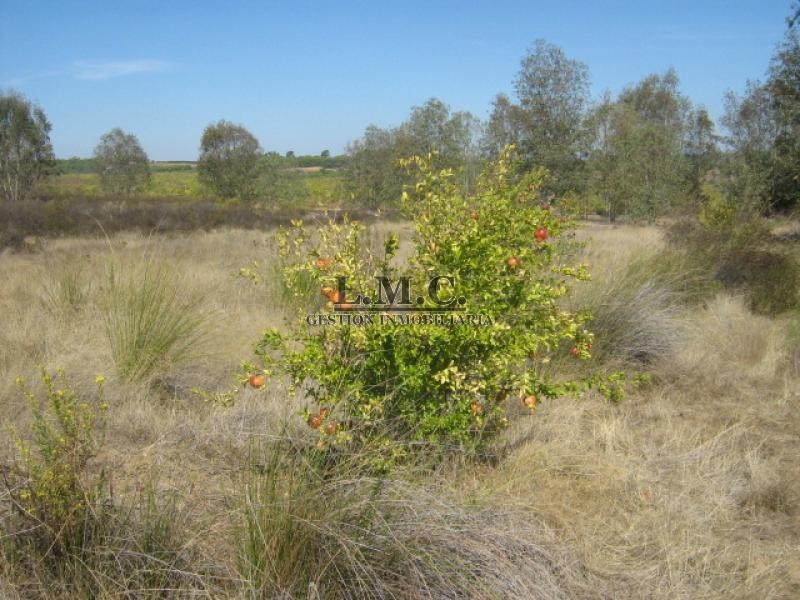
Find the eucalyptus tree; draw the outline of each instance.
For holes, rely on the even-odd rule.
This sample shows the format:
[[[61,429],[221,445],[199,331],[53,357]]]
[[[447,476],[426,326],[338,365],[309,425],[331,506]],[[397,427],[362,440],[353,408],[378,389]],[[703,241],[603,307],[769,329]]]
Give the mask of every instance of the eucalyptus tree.
[[[13,202],[26,199],[32,192],[37,181],[51,174],[55,165],[55,158],[49,136],[51,129],[51,125],[41,107],[31,102],[19,93],[11,92],[0,95],[0,193],[5,200]]]

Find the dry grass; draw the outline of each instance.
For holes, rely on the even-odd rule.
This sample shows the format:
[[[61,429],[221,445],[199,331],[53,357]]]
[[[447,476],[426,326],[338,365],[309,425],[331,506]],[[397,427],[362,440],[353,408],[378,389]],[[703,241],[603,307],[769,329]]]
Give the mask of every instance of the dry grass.
[[[672,598],[791,598],[800,596],[800,462],[800,369],[797,365],[800,342],[786,337],[787,321],[752,315],[738,296],[717,295],[700,304],[686,305],[678,282],[661,275],[651,299],[661,312],[651,314],[635,343],[656,334],[669,341],[648,363],[657,383],[612,406],[594,397],[545,403],[531,416],[516,416],[505,440],[513,450],[498,466],[458,465],[383,483],[380,496],[359,495],[361,505],[338,505],[333,491],[342,481],[302,490],[308,501],[294,523],[335,543],[354,560],[338,554],[326,578],[306,580],[288,596],[268,595],[248,580],[237,558],[247,497],[242,483],[252,477],[247,467],[254,440],[282,434],[301,441],[306,432],[295,416],[304,401],[275,386],[263,392],[246,389],[231,409],[212,407],[191,393],[193,386],[222,391],[232,385],[231,375],[265,326],[281,326],[284,314],[280,293],[237,276],[239,269],[257,259],[266,274],[277,261],[266,234],[239,230],[148,238],[126,233],[109,241],[66,239],[49,241],[40,253],[0,255],[0,428],[13,424],[22,432],[30,419],[12,381],[18,373],[33,381],[36,363],[64,367],[78,389],[90,394],[95,373],[108,375],[109,439],[98,461],[107,468],[117,499],[134,502],[154,480],[158,499],[174,501],[178,529],[171,534],[180,551],[182,575],[164,579],[184,592],[124,588],[102,577],[126,578],[124,571],[92,571],[103,582],[98,597],[319,598]],[[111,255],[133,268],[155,252],[181,274],[187,295],[200,299],[200,308],[211,315],[209,336],[197,359],[167,369],[154,380],[124,384],[117,379],[101,316],[102,284]],[[617,278],[637,256],[660,249],[660,232],[654,228],[616,227],[594,224],[579,233],[590,242],[583,252],[596,280],[581,293],[586,303],[610,307],[610,317],[632,302],[611,306],[612,290],[627,291]],[[67,589],[57,592],[44,576],[22,573],[0,558],[1,598],[72,597]],[[368,508],[369,527],[354,535],[352,507]],[[6,438],[0,449],[0,466],[15,453]],[[153,518],[139,515],[130,526],[140,532]],[[360,573],[361,587],[334,586],[352,581]],[[650,279],[636,273],[642,286]]]
[[[651,365],[664,360],[674,352],[682,340],[682,323],[686,320],[687,309],[713,294],[714,284],[709,275],[695,265],[690,255],[666,249],[659,230],[654,227],[619,227],[590,224],[579,232],[585,240],[577,258],[588,264],[591,280],[576,285],[566,304],[573,310],[588,310],[592,316],[590,328],[596,337],[593,352],[594,357],[606,363],[642,365]]]

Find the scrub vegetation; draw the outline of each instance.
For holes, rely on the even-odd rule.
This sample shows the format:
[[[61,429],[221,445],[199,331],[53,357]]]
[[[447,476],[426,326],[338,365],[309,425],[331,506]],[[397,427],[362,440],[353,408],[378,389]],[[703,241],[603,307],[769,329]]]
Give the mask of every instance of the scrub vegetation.
[[[683,95],[675,71],[649,75],[614,97],[588,98],[588,67],[546,41],[536,41],[522,60],[511,95],[498,94],[486,124],[432,97],[395,128],[372,126],[340,156],[266,152],[244,125],[222,121],[207,126],[198,162],[152,163],[134,135],[115,128],[101,139],[93,159],[54,160],[45,111],[15,92],[0,96],[0,469],[0,597],[12,600],[174,598],[335,600],[793,598],[800,594],[800,290],[798,20],[793,19],[762,81],[729,98],[721,135],[704,109]],[[459,308],[483,318],[445,325],[446,318],[404,322],[397,304],[431,310]],[[372,324],[346,325],[335,320],[369,307]],[[415,292],[404,299],[403,276]]]

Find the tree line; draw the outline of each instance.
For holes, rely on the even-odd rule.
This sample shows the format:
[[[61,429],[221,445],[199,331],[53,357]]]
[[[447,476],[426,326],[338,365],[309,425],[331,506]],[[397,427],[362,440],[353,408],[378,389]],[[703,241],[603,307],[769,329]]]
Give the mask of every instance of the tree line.
[[[222,198],[269,199],[270,194],[290,195],[297,190],[290,167],[317,166],[342,169],[342,194],[358,204],[380,207],[395,205],[409,177],[398,164],[406,156],[431,154],[438,168],[453,169],[468,195],[484,163],[497,157],[508,144],[515,144],[527,168],[544,167],[550,173],[541,194],[570,203],[580,212],[602,212],[612,221],[620,215],[649,220],[719,196],[742,211],[794,209],[800,202],[800,38],[796,8],[783,38],[772,58],[764,81],[749,81],[743,96],[728,92],[721,124],[728,133],[721,136],[707,111],[680,92],[679,77],[673,69],[649,75],[614,96],[607,92],[599,101],[590,97],[588,67],[546,40],[536,40],[522,60],[513,84],[514,95],[496,94],[486,123],[468,112],[454,111],[437,97],[411,109],[408,119],[394,129],[369,125],[360,138],[348,145],[345,157],[332,157],[327,149],[318,157],[298,157],[263,151],[257,138],[243,126],[222,120],[209,125],[202,134],[197,167],[199,180],[210,192]],[[0,191],[5,199],[18,202],[30,194],[36,182],[54,171],[55,160],[49,138],[51,126],[42,109],[14,92],[0,96]],[[136,136],[117,128],[102,136],[94,152],[94,163],[104,190],[118,195],[143,191],[150,183],[150,163]]]
[[[58,172],[97,173],[102,190],[111,195],[130,195],[146,191],[150,187],[152,171],[166,169],[152,165],[137,136],[116,127],[101,137],[90,159],[74,158],[56,161],[49,136],[52,126],[42,109],[17,92],[0,95],[0,175],[2,182],[0,192],[5,200],[15,202],[24,200],[31,196],[37,182]],[[207,126],[202,135],[197,166],[198,178],[210,193],[224,199],[236,198],[245,200],[289,197],[303,193],[294,169],[313,167],[324,169],[339,169],[346,157],[332,156],[326,149],[318,156],[296,156],[290,151],[283,155],[273,152],[264,152],[255,136],[242,126],[221,120]],[[192,168],[191,164],[171,165],[167,170],[186,170]]]
[[[615,98],[607,91],[599,101],[590,97],[588,67],[546,40],[536,40],[522,60],[513,84],[514,96],[500,93],[493,99],[490,117],[484,124],[470,113],[454,112],[435,97],[412,109],[409,118],[400,127],[385,129],[370,124],[360,139],[348,146],[349,163],[345,168],[345,184],[351,196],[378,206],[396,201],[408,179],[396,163],[405,156],[435,151],[441,167],[459,170],[467,192],[481,162],[496,158],[508,144],[515,144],[528,168],[545,167],[550,175],[541,192],[550,199],[559,198],[583,212],[601,212],[613,221],[620,215],[649,220],[722,197],[739,211],[790,210],[800,205],[800,69],[799,6],[788,20],[786,35],[774,53],[764,82],[750,81],[742,97],[728,91],[721,124],[728,133],[722,136],[704,106],[696,106],[681,92],[678,74],[674,69],[650,75],[622,90]]]

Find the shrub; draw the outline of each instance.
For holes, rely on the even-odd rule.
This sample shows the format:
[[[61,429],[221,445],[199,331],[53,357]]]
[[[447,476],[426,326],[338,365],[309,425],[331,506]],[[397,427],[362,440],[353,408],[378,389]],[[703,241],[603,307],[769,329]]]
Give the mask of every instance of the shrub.
[[[21,250],[25,245],[25,236],[18,230],[12,227],[6,227],[4,230],[0,231],[0,251],[6,248],[10,248],[14,250]]]
[[[60,370],[56,379],[41,368],[41,376],[44,386],[44,399],[38,399],[20,377],[16,381],[28,401],[28,405],[33,415],[32,443],[20,437],[15,439],[21,462],[4,481],[14,507],[21,520],[28,523],[31,546],[42,554],[62,555],[80,547],[85,539],[104,517],[101,503],[105,476],[90,469],[89,462],[96,454],[103,440],[106,405],[103,394],[103,377],[97,377],[99,399],[95,401],[82,400],[68,384],[57,386],[57,379],[64,380],[64,374]]]
[[[774,239],[755,207],[736,205],[716,188],[707,185],[702,188],[703,203],[697,221],[686,219],[672,226],[668,238],[672,245],[691,252],[696,258],[697,264],[705,267],[714,278],[728,289],[745,293],[751,310],[764,314],[777,314],[797,307],[800,302],[800,264],[795,257],[775,244],[770,244]]]
[[[571,224],[538,201],[538,188],[545,176],[543,171],[519,174],[510,149],[484,176],[479,193],[469,199],[457,193],[450,171],[434,171],[426,159],[415,158],[404,164],[420,169],[421,179],[404,197],[404,206],[415,227],[412,257],[406,270],[393,266],[399,238],[390,236],[381,253],[372,252],[364,242],[364,227],[354,222],[330,223],[312,237],[299,221],[279,235],[280,250],[290,261],[284,272],[287,286],[295,292],[301,318],[289,334],[269,330],[255,348],[262,364],[244,364],[243,379],[256,372],[289,376],[295,389],[301,389],[312,401],[304,417],[318,430],[322,447],[351,444],[382,448],[374,454],[378,467],[409,456],[413,448],[426,449],[419,456],[456,449],[479,455],[507,421],[503,406],[509,398],[554,398],[587,385],[587,381],[559,381],[547,374],[546,363],[563,346],[571,348],[576,358],[588,358],[593,336],[583,327],[588,317],[563,311],[556,302],[568,292],[568,280],[584,278],[584,269],[559,264],[559,238]],[[318,306],[302,305],[309,276],[330,296],[338,277],[347,277],[347,296],[374,288],[375,276],[385,276],[396,282],[400,274],[425,283],[434,275],[453,276],[458,295],[466,298],[466,312],[487,315],[489,326],[402,325],[396,320],[364,327],[304,325],[305,314]],[[548,229],[540,241],[533,235],[538,227]],[[429,299],[424,306],[435,307]]]
[[[795,258],[778,250],[752,248],[730,249],[721,256],[715,267],[715,278],[731,289],[742,289],[746,292],[750,308],[756,313],[774,315],[796,308],[800,300],[800,265]]]
[[[223,202],[200,199],[192,200],[159,197],[147,198],[110,196],[96,199],[77,197],[50,199],[41,202],[11,203],[0,203],[0,240],[0,250],[5,247],[24,249],[26,236],[98,235],[122,231],[161,232],[210,230],[224,227],[269,230],[281,225],[287,225],[294,219],[314,213],[301,206],[275,206],[264,203],[248,204],[237,202]],[[375,220],[373,211],[361,210],[357,212],[361,220]],[[341,215],[337,210],[330,213]]]
[[[191,590],[205,587],[198,577],[188,571],[189,558],[178,534],[183,520],[173,497],[158,498],[153,482],[147,482],[141,494],[127,499],[114,499],[109,476],[98,458],[105,440],[107,403],[103,392],[104,378],[96,377],[97,398],[83,399],[67,381],[62,370],[54,377],[42,369],[43,397],[39,398],[19,377],[17,382],[26,397],[33,419],[30,436],[14,435],[19,458],[12,467],[3,471],[3,480],[10,511],[0,510],[0,570],[13,576],[28,597],[76,598],[163,597],[164,590]]]
[[[736,207],[723,192],[714,186],[707,184],[703,184],[700,189],[701,206],[698,219],[701,225],[708,230],[720,230],[732,228],[735,224],[737,217]]]

